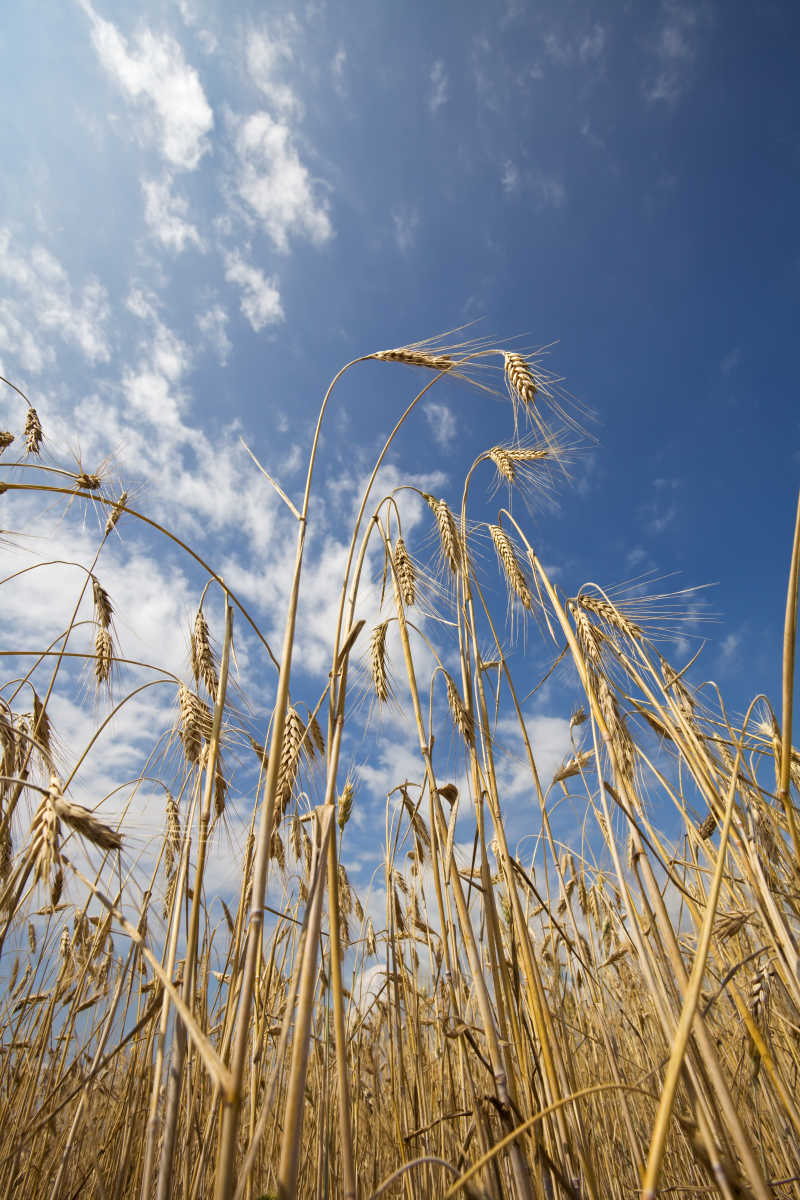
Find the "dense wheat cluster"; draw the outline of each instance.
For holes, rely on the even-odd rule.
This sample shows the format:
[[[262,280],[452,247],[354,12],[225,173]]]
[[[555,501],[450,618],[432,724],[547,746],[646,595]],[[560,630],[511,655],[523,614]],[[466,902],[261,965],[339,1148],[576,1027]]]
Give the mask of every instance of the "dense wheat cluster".
[[[318,435],[334,389],[323,400],[301,505],[280,493],[297,522],[297,564],[286,603],[284,648],[275,654],[214,568],[205,566],[182,679],[138,662],[139,684],[171,688],[175,724],[143,758],[139,780],[115,779],[113,795],[146,786],[163,798],[164,834],[146,878],[126,823],[77,802],[83,759],[63,761],[75,739],[53,719],[59,694],[75,690],[74,660],[87,663],[98,695],[82,697],[99,730],[116,704],[123,602],[103,588],[104,547],[146,518],[146,501],[108,492],[100,472],[65,471],[47,440],[47,421],[20,392],[0,441],[1,523],[15,532],[14,501],[80,504],[98,529],[95,559],[82,565],[68,624],[54,643],[3,647],[7,679],[0,692],[0,979],[0,1193],[24,1200],[315,1197],[625,1198],[640,1195],[800,1196],[800,845],[796,828],[800,757],[791,740],[799,533],[794,537],[780,706],[760,697],[736,720],[712,684],[697,689],[656,643],[646,596],[615,603],[598,588],[555,582],[511,503],[516,488],[545,489],[565,441],[545,378],[524,355],[483,345],[452,347],[423,343],[366,357],[422,371],[422,388],[405,413],[434,385],[510,391],[509,443],[488,448],[468,470],[460,503],[417,492],[428,532],[403,531],[398,495],[365,494],[352,536],[328,667],[316,695],[299,695],[291,670]],[[374,736],[385,704],[407,713],[419,749],[415,776],[388,781],[380,916],[350,882],[347,849],[360,794],[346,750],[349,721],[364,722],[364,688],[371,679]],[[540,624],[550,661],[579,681],[582,697],[569,722],[572,752],[550,779],[542,775],[503,637],[526,619]],[[235,818],[246,828],[238,891],[218,898],[207,884],[208,849]],[[527,772],[526,839],[512,845],[500,766],[515,723],[514,754]],[[239,637],[270,673],[270,705],[259,727],[233,679]],[[487,524],[470,517],[470,486],[493,471],[511,499]],[[556,831],[563,807],[580,814],[572,843]],[[361,602],[366,582],[380,597],[378,612]],[[47,553],[41,553],[41,589],[47,591]],[[2,588],[18,584],[10,565]]]

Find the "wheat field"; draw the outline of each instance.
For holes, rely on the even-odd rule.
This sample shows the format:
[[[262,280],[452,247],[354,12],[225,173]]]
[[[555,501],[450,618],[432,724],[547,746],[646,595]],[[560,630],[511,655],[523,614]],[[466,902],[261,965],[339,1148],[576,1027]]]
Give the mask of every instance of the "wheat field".
[[[281,614],[282,647],[271,646],[220,571],[147,512],[147,497],[110,491],[104,470],[69,469],[49,442],[33,401],[3,380],[15,421],[0,437],[1,522],[14,529],[14,504],[38,505],[46,516],[76,505],[97,535],[94,560],[79,565],[68,621],[57,639],[34,646],[3,645],[6,678],[0,693],[1,1006],[0,1025],[0,1191],[19,1200],[322,1197],[614,1198],[667,1196],[780,1197],[800,1195],[800,841],[797,830],[800,756],[792,741],[800,512],[790,560],[780,705],[762,695],[735,717],[715,685],[667,658],[661,632],[680,615],[680,599],[570,584],[537,556],[535,505],[523,521],[511,498],[546,492],[562,479],[576,423],[536,360],[486,343],[421,343],[369,355],[343,368],[323,398],[300,503],[270,480],[297,527],[295,568]],[[293,661],[317,450],[339,378],[368,359],[420,381],[382,450],[356,516],[343,577],[331,584],[337,614],[326,673],[313,696],[294,688]],[[405,537],[400,487],[378,499],[371,486],[412,408],[446,378],[477,398],[506,389],[507,441],[486,449],[466,472],[459,505],[416,489],[428,533]],[[125,659],[119,632],[124,602],[103,587],[103,548],[144,525],[203,574],[183,675]],[[92,683],[81,695],[94,740],[128,700],[116,678],[169,689],[171,717],[134,779],[112,777],[107,798],[80,791],[85,752],[64,755],[75,739],[53,719],[61,692],[74,692],[77,666]],[[416,775],[388,783],[379,876],[380,912],[350,883],[347,854],[360,800],[348,735],[387,706],[401,712],[416,741]],[[582,700],[568,715],[572,750],[556,772],[542,773],[507,649],[525,630],[556,670],[571,670]],[[161,797],[163,834],[149,859],[136,854],[136,830],[108,817],[108,798],[146,786]],[[502,762],[511,731],[528,796],[526,840],[511,842]],[[256,729],[238,683],[237,648],[246,639],[270,685],[267,719]],[[235,818],[245,831],[234,891],[215,896],[208,854]],[[471,519],[471,488],[497,484],[495,520]],[[50,551],[37,546],[39,588],[46,599]],[[565,808],[580,815],[570,842],[558,817]],[[20,575],[6,566],[2,591],[19,587]]]

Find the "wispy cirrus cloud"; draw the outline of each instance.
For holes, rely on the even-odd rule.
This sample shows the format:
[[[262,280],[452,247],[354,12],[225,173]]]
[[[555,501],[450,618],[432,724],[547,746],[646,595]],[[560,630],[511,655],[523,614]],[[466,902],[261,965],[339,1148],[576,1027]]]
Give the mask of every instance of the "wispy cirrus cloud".
[[[275,118],[264,110],[253,114],[243,121],[236,136],[236,150],[239,162],[238,193],[247,206],[260,220],[276,248],[283,253],[288,252],[290,235],[306,238],[318,246],[331,238],[333,231],[325,198],[319,198],[310,172],[301,159],[288,124]]]
[[[437,59],[432,66],[430,73],[430,83],[431,87],[428,104],[431,112],[435,114],[448,100],[448,76],[443,59]]]
[[[449,406],[443,403],[430,401],[425,407],[425,416],[435,442],[443,448],[451,447],[456,438],[458,430],[455,416]]]
[[[302,105],[293,88],[280,77],[284,67],[292,64],[294,56],[291,40],[291,28],[281,30],[252,29],[246,36],[246,62],[251,79],[268,100],[272,110],[287,117],[302,115]]]
[[[181,45],[168,34],[157,35],[145,26],[129,43],[113,23],[98,15],[88,0],[78,0],[91,22],[91,39],[101,63],[127,97],[140,105],[147,121],[154,126],[162,155],[173,167],[193,171],[210,148],[209,136],[214,124],[213,114],[196,70],[186,62]]]
[[[200,250],[205,250],[205,243],[196,226],[187,219],[189,208],[188,201],[182,196],[174,194],[172,190],[173,176],[168,172],[159,180],[143,180],[142,187],[145,199],[145,221],[153,237],[164,246],[176,253],[181,253],[190,243]]]
[[[110,352],[106,328],[110,314],[107,291],[96,277],[91,276],[78,291],[74,288],[61,262],[43,245],[35,245],[29,249],[15,245],[9,228],[0,228],[0,277],[12,294],[0,302],[0,348],[16,354],[20,349],[24,368],[33,373],[39,373],[52,358],[48,335],[55,332],[63,342],[77,348],[91,365],[109,360]]]
[[[261,269],[246,261],[239,251],[228,253],[225,260],[225,280],[239,286],[242,293],[240,309],[256,333],[268,325],[282,322],[284,315],[276,277],[267,277]]]
[[[697,40],[700,29],[710,20],[707,3],[680,3],[673,0],[662,0],[661,19],[657,30],[651,41],[650,53],[651,65],[644,78],[642,86],[646,99],[652,103],[676,104],[690,88],[697,49]]]

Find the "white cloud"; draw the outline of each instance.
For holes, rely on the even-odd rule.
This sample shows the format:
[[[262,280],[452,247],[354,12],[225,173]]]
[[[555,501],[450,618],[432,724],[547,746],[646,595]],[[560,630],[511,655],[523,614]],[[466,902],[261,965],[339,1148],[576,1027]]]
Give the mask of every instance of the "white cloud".
[[[572,61],[574,54],[573,47],[569,41],[560,39],[556,34],[551,32],[543,36],[543,40],[546,53],[551,60],[560,65],[564,65]]]
[[[275,119],[267,112],[258,112],[245,119],[235,141],[240,163],[238,191],[241,197],[263,222],[267,232],[279,250],[287,252],[289,235],[306,236],[313,244],[322,244],[333,235],[326,203],[315,198],[312,179],[306,166],[301,162],[288,125]]]
[[[540,208],[560,208],[566,203],[567,197],[566,188],[561,179],[538,169],[527,169],[522,171],[510,158],[505,163],[501,177],[501,184],[506,195],[516,195],[523,190],[534,195]]]
[[[226,255],[225,266],[225,281],[237,284],[242,290],[241,309],[254,331],[258,332],[267,325],[281,322],[284,318],[276,277],[267,278],[261,270],[246,262],[237,251]]]
[[[186,63],[181,46],[169,35],[158,36],[146,28],[137,33],[131,48],[115,26],[98,15],[88,0],[79,0],[91,22],[91,37],[101,63],[129,98],[147,103],[158,127],[162,154],[171,164],[182,169],[193,170],[210,147],[208,135],[213,127],[213,115],[196,70]]]
[[[274,110],[285,116],[300,115],[302,111],[302,105],[290,86],[276,77],[284,63],[292,63],[293,54],[288,35],[270,34],[263,30],[250,32],[246,38],[246,58],[248,70],[253,81],[269,100]]]
[[[723,640],[721,646],[721,651],[722,657],[725,662],[732,662],[736,657],[741,646],[742,640],[741,634],[734,632],[730,632]]]
[[[595,24],[591,32],[585,35],[580,42],[578,54],[582,62],[588,62],[597,60],[602,56],[606,43],[606,30],[601,24]]]
[[[425,405],[425,416],[436,442],[443,448],[449,448],[457,436],[457,422],[452,410],[445,404],[431,401]]]
[[[188,212],[188,202],[184,197],[171,194],[172,178],[168,173],[162,180],[145,180],[142,184],[145,200],[145,220],[153,235],[162,244],[177,253],[181,253],[188,243],[193,243],[200,251],[206,247],[196,227],[185,219]]]
[[[430,112],[435,113],[446,103],[448,96],[448,78],[443,59],[437,59],[431,69],[430,76],[431,90],[429,100]]]
[[[232,346],[231,340],[227,335],[228,314],[220,304],[215,304],[205,312],[196,316],[196,323],[200,332],[216,354],[221,365],[226,365]]]
[[[709,16],[707,6],[703,3],[695,5],[678,3],[673,0],[662,0],[662,21],[651,45],[651,55],[653,63],[643,82],[644,94],[651,103],[660,102],[672,105],[678,102],[689,88],[696,54],[696,39],[700,25],[708,22]]]
[[[399,250],[404,253],[411,249],[415,243],[420,221],[419,213],[416,209],[408,208],[396,208],[392,214],[394,240]]]
[[[513,193],[518,189],[520,181],[520,176],[518,168],[511,160],[507,160],[504,166],[503,173],[501,179],[503,190],[507,193]]]
[[[346,88],[344,74],[347,61],[347,52],[341,45],[337,50],[331,62],[331,72],[334,88],[340,96],[345,94]]]
[[[555,176],[542,172],[538,172],[533,175],[532,185],[535,192],[538,196],[542,207],[560,208],[566,203],[567,195],[565,186],[561,180]]]
[[[9,229],[0,229],[0,275],[17,293],[17,299],[0,302],[0,347],[19,355],[20,364],[30,372],[40,371],[51,356],[42,338],[23,334],[18,344],[16,339],[22,330],[33,326],[43,333],[56,332],[65,343],[76,346],[91,364],[108,361],[110,354],[105,328],[109,315],[107,291],[94,276],[89,277],[77,297],[63,265],[43,246],[35,246],[27,254],[14,250]]]

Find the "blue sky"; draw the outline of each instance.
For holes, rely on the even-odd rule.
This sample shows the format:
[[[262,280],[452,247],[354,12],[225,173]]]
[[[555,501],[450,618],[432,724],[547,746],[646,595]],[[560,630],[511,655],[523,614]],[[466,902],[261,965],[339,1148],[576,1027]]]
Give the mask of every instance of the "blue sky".
[[[532,509],[531,538],[568,593],[590,578],[608,588],[646,572],[675,575],[655,588],[718,584],[690,600],[695,617],[713,609],[719,622],[688,625],[677,659],[709,637],[697,678],[716,677],[738,708],[762,689],[777,702],[779,647],[800,457],[794,330],[800,281],[797,45],[800,17],[793,3],[388,3],[222,5],[209,0],[130,4],[19,0],[6,6],[0,27],[3,177],[0,210],[0,370],[30,395],[54,447],[68,445],[91,463],[112,454],[111,474],[215,563],[279,642],[292,520],[243,454],[239,434],[296,498],[319,398],[339,365],[360,354],[415,341],[477,319],[474,333],[527,349],[553,344],[544,362],[597,418],[555,507]],[[417,378],[404,368],[367,363],[344,382],[326,427],[299,658],[309,681],[326,675],[325,648],[355,490]],[[118,588],[120,641],[185,673],[185,632],[203,585],[184,561],[138,534],[108,550],[108,576]],[[386,480],[410,476],[455,503],[474,455],[510,434],[508,404],[448,382],[435,390],[397,445]],[[17,593],[8,618],[12,636],[30,639],[51,611],[41,589]],[[96,535],[90,520],[50,507],[45,516],[72,557],[86,556]],[[545,692],[535,711],[546,753],[556,761],[563,748],[563,696]],[[533,681],[547,654],[532,628],[519,652],[521,677]],[[476,490],[476,520],[496,512],[488,477]],[[362,781],[377,793],[403,761],[384,758],[381,771]],[[81,743],[78,712],[64,701],[69,749]],[[409,507],[410,541],[428,536],[423,512]],[[253,648],[243,645],[242,672],[263,681]],[[18,428],[22,414],[8,393],[2,425]],[[16,529],[31,515],[19,504],[1,523]],[[272,678],[258,701],[266,712]]]

